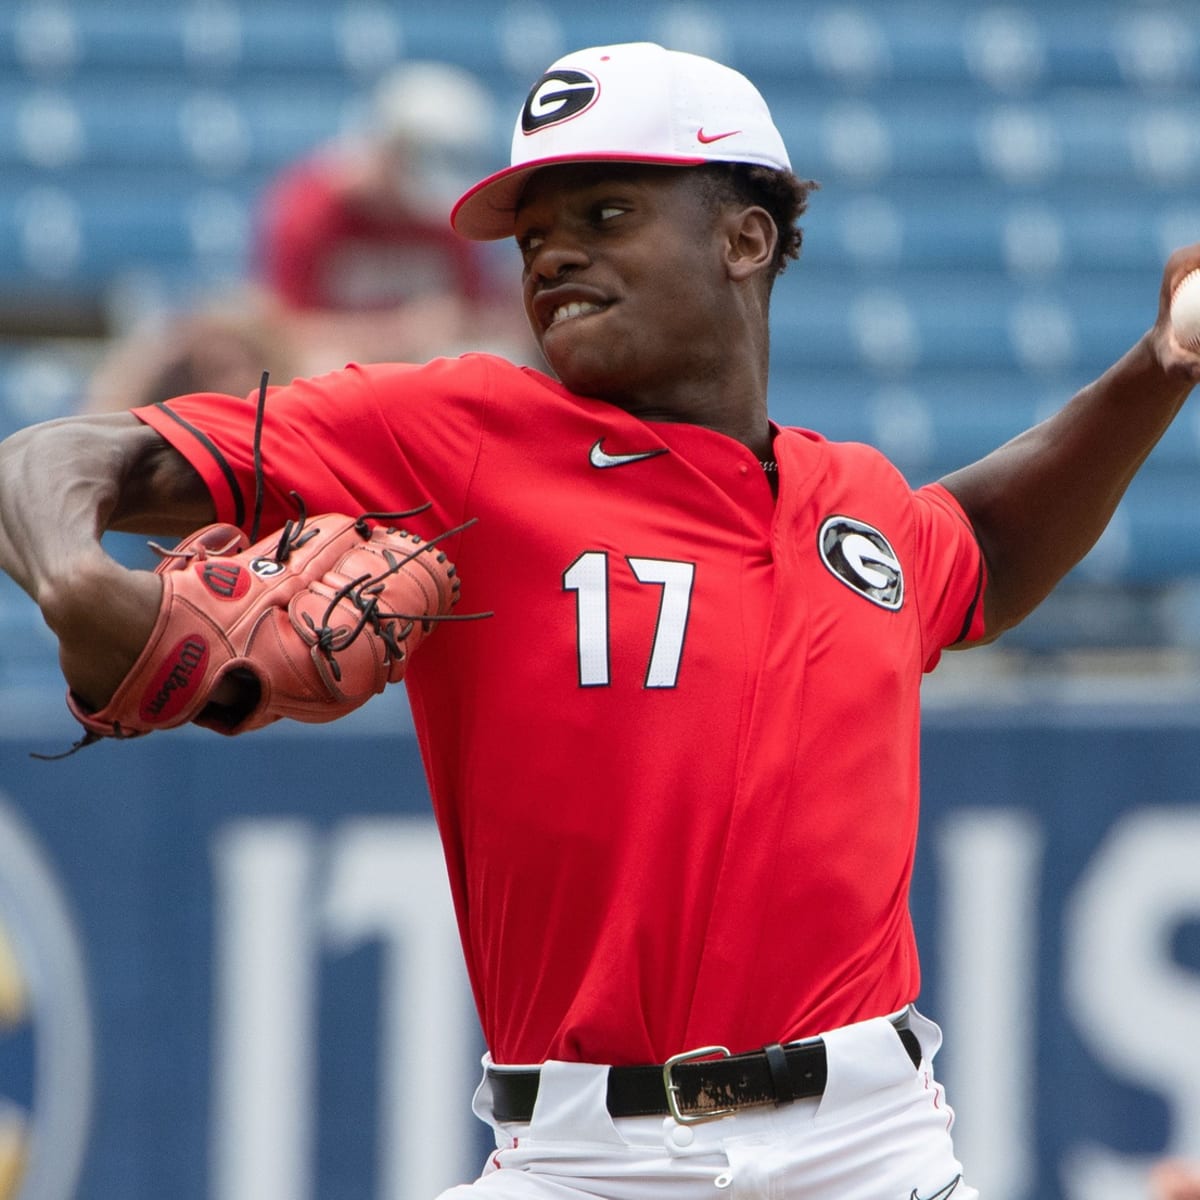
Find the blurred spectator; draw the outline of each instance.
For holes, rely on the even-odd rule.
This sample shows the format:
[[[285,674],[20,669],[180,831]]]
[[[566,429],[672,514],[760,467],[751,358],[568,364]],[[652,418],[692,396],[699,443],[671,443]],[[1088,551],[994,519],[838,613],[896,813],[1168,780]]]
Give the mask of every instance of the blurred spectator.
[[[489,167],[495,141],[493,105],[487,92],[471,74],[445,63],[413,62],[396,67],[375,89],[363,128],[322,146],[284,171],[265,192],[258,222],[253,279],[198,311],[154,317],[115,343],[91,377],[83,407],[90,412],[122,410],[190,392],[213,391],[244,395],[256,388],[265,369],[274,385],[336,369],[351,361],[418,361],[468,350],[490,350],[520,362],[537,357],[514,290],[512,266],[497,257],[511,248],[469,241],[450,230],[450,203]]]
[[[490,347],[524,357],[526,331],[514,321],[510,271],[500,285],[494,248],[465,240],[449,229],[448,214],[452,201],[487,170],[497,143],[492,98],[472,74],[444,63],[412,62],[396,67],[376,88],[364,128],[325,145],[284,171],[265,193],[258,223],[256,273],[268,297],[275,301],[297,344],[321,361],[302,364],[305,371],[341,365],[350,358],[421,361],[437,354]]]
[[[453,234],[447,218],[451,203],[478,175],[491,147],[491,105],[487,94],[471,75],[443,64],[415,63],[399,67],[378,86],[366,130],[324,146],[285,170],[267,190],[259,230],[259,265],[265,286],[291,308],[348,311],[380,310],[451,289],[472,300],[485,294],[484,267],[474,244]]]
[[[253,302],[251,295],[230,296],[224,306],[152,319],[114,343],[89,378],[82,410],[92,412],[120,411],[135,406],[154,403],[185,393],[207,391],[245,395],[258,388],[263,370],[268,371],[274,385],[288,382],[297,375],[298,356],[285,326]]]
[[[1157,1165],[1151,1173],[1151,1200],[1200,1200],[1200,1163],[1187,1163],[1177,1160],[1167,1160]]]

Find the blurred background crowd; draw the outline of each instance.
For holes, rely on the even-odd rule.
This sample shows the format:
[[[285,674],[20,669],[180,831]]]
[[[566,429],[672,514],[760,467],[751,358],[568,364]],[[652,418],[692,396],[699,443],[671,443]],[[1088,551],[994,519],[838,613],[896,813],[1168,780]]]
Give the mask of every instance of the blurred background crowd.
[[[449,234],[444,211],[463,183],[504,162],[512,114],[530,80],[569,45],[647,37],[729,60],[761,84],[801,173],[821,181],[808,218],[804,261],[782,281],[774,315],[775,418],[879,445],[917,482],[981,455],[1071,393],[1150,323],[1163,253],[1200,229],[1197,6],[1186,3],[949,4],[946,0],[810,4],[757,0],[743,12],[703,3],[610,4],[569,12],[537,0],[421,6],[376,0],[290,3],[283,0],[15,0],[0,20],[0,431],[81,408],[118,408],[191,389],[250,391],[265,368],[276,382],[370,358],[418,359],[478,347],[529,360],[508,247],[473,247]],[[1108,535],[1056,597],[988,659],[1007,685],[1068,666],[1189,686],[1200,641],[1200,523],[1188,501],[1200,470],[1200,423],[1185,414],[1138,481]],[[0,596],[0,633],[22,620]]]
[[[878,445],[918,484],[983,454],[1061,403],[1150,326],[1165,254],[1200,237],[1200,10],[1195,0],[1067,0],[1053,4],[928,0],[748,0],[738,5],[668,0],[565,6],[542,0],[3,0],[0,4],[0,432],[74,412],[116,410],[196,389],[250,393],[265,369],[274,383],[370,359],[417,360],[479,348],[537,364],[520,312],[517,257],[511,246],[466,244],[448,231],[447,207],[464,186],[505,163],[512,120],[531,82],[562,52],[581,45],[647,39],[717,57],[747,73],[766,95],[799,174],[821,182],[805,221],[804,257],[781,278],[773,303],[772,411],[776,420]],[[1104,777],[1104,747],[1131,745],[1107,777],[1156,780],[1151,793],[1113,799],[1096,829],[1147,802],[1188,802],[1200,685],[1200,409],[1186,409],[1137,479],[1102,542],[1033,618],[989,649],[948,657],[927,685],[927,708],[953,728],[967,706],[1008,727],[994,773],[1009,782],[980,803],[1021,807],[1018,728],[1083,727],[1084,769],[1064,750],[1049,784],[1057,808],[1035,832],[1047,902],[1007,895],[1058,952],[1058,907],[1101,858],[1097,840],[1076,839],[1071,779]],[[36,992],[49,968],[21,938],[37,927],[0,804],[0,1036],[0,1131],[0,1197],[64,1200],[82,1170],[84,1197],[207,1194],[214,1200],[303,1200],[319,1176],[322,1196],[405,1196],[404,1169],[338,1170],[355,1131],[312,1152],[324,1165],[245,1193],[255,1139],[236,1169],[216,1150],[211,1183],[178,1182],[167,1154],[226,1144],[211,1132],[165,1137],[162,1156],[119,1139],[193,1109],[111,1069],[95,1086],[138,1093],[137,1112],[109,1098],[112,1142],[86,1169],[83,1141],[22,1177],[33,1093],[69,1091],[38,1049],[65,1009]],[[83,898],[94,886],[77,805],[102,799],[115,769],[148,788],[172,757],[153,748],[68,774],[28,776],[9,742],[3,779],[53,852],[53,868],[86,916],[83,955],[106,968],[93,982],[98,1027],[130,1042],[121,1004],[157,995],[182,936],[204,941],[213,898],[155,892],[162,862],[198,887],[210,874],[177,844],[209,820],[239,820],[269,793],[262,779],[244,804],[194,793],[181,834],[122,794],[120,853],[141,847],[112,914],[137,914],[139,942],[122,943]],[[1066,1152],[1069,1132],[1008,1131],[1025,1156],[994,1150],[995,1199],[1130,1196],[1165,1146],[1200,1155],[1200,1054],[1194,1038],[1161,1064],[1159,1100],[1127,1095],[1097,1138],[1135,1156],[1133,1168]],[[0,711],[8,738],[69,739],[51,641],[27,600],[0,578]],[[1200,897],[1185,879],[1162,904],[1164,976],[1200,1017]],[[208,1092],[208,1049],[189,1044],[190,1097],[237,1143],[238,1123]],[[931,847],[967,846],[950,799],[940,798],[933,771]],[[323,882],[341,850],[284,840]],[[1022,826],[980,825],[980,845],[1024,846]],[[407,746],[404,799],[399,808],[421,811],[415,752]],[[218,1002],[200,989],[172,1014],[207,1021]],[[1046,998],[1059,987],[1055,962],[1020,994]],[[1162,1173],[1161,1196],[1187,1200],[1196,1185]],[[1030,1047],[1062,1046],[1051,1019]],[[335,816],[310,807],[304,819],[326,832]],[[241,880],[215,849],[223,887]],[[58,1116],[82,1140],[86,1114]],[[238,748],[233,761],[253,776],[253,754]],[[206,826],[196,845],[229,845]],[[934,947],[933,987],[948,993]],[[217,949],[183,971],[204,975]],[[1120,723],[1128,744],[1098,732]],[[1064,1080],[1045,1082],[1045,1106]],[[1162,741],[1138,741],[1152,724]]]

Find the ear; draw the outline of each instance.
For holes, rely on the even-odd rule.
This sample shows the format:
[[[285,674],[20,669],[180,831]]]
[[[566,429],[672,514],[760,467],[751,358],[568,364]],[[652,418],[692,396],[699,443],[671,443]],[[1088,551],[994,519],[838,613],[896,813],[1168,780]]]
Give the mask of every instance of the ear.
[[[725,215],[726,267],[731,279],[740,282],[769,269],[773,260],[778,239],[778,232],[773,219],[765,209],[756,206],[743,209],[729,209]]]

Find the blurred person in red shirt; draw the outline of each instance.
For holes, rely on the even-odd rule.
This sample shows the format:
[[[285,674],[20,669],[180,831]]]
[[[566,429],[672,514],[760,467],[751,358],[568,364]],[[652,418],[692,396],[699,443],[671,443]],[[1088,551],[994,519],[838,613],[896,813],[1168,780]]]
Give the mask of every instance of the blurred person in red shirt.
[[[446,63],[413,61],[396,67],[376,86],[364,126],[320,147],[285,170],[267,189],[260,208],[256,252],[256,278],[307,357],[304,371],[338,368],[346,361],[421,360],[489,342],[499,351],[525,357],[526,333],[514,324],[511,286],[501,283],[494,249],[463,238],[449,227],[448,215],[451,202],[487,167],[496,142],[493,100],[471,73]]]
[[[495,123],[492,98],[472,74],[450,64],[414,61],[396,67],[375,87],[362,125],[294,162],[277,177],[260,200],[251,279],[191,310],[153,314],[113,341],[90,376],[82,411],[118,411],[188,393],[208,391],[244,395],[256,388],[265,369],[274,385],[339,369],[351,362],[422,361],[471,349],[489,350],[519,362],[537,360],[521,310],[508,248],[469,240],[451,230],[448,211],[459,194],[491,165]]]

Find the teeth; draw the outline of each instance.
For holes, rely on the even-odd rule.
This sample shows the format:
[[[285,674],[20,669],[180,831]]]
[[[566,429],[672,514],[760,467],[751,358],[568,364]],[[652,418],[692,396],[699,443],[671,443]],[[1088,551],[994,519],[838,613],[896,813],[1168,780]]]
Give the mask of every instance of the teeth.
[[[570,302],[559,307],[552,313],[551,324],[567,319],[600,311],[601,306],[587,302]]]

